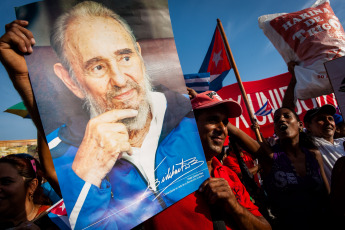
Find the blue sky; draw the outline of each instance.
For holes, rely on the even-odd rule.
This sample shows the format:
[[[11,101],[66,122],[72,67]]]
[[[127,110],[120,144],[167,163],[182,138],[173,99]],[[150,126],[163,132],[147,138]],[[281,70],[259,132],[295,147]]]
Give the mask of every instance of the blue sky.
[[[249,0],[238,1],[232,0],[219,0],[215,1],[205,0],[170,0],[169,7],[175,40],[183,72],[185,74],[198,72],[211,40],[216,24],[217,17],[221,20],[240,74],[243,81],[250,81],[262,79],[277,75],[288,71],[286,65],[280,55],[263,33],[259,27],[257,19],[261,16],[267,14],[297,11],[311,6],[315,1],[313,0],[263,0],[259,1]],[[36,131],[31,121],[14,115],[2,112],[11,106],[21,101],[19,96],[14,89],[2,65],[0,63],[0,140],[9,140],[32,139],[36,138]],[[14,6],[24,5],[28,3],[35,2],[35,0],[1,0],[0,17],[0,34],[4,33],[4,25],[15,19]],[[344,27],[345,23],[345,4],[344,0],[330,0],[332,8]],[[226,79],[226,83],[230,84],[235,82],[235,76],[231,70]]]

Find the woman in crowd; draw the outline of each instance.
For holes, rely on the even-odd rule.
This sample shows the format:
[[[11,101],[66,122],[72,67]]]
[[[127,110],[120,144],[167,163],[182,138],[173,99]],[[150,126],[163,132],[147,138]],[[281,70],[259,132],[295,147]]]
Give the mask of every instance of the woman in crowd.
[[[29,229],[59,229],[50,220],[47,216],[39,219],[33,223],[31,221],[35,219],[48,208],[51,203],[47,197],[43,195],[43,191],[41,184],[43,174],[38,161],[29,155],[27,154],[13,154],[0,158],[0,229],[20,229],[24,228]]]
[[[262,174],[264,187],[270,201],[273,215],[277,216],[278,224],[277,229],[321,229],[326,219],[326,211],[328,199],[329,187],[325,174],[321,155],[311,140],[303,130],[303,124],[293,109],[283,107],[277,110],[274,114],[274,127],[275,133],[279,138],[276,145],[271,148],[268,144],[261,144],[261,153],[259,156],[259,162],[263,170]]]
[[[303,132],[303,124],[293,109],[283,107],[274,112],[274,127],[275,133],[278,137],[275,145],[271,147],[267,142],[259,143],[254,140],[242,131],[232,125],[228,125],[228,131],[230,136],[235,139],[240,146],[248,152],[257,156],[260,164],[264,190],[267,194],[271,211],[276,218],[271,223],[273,229],[320,229],[327,219],[325,211],[328,205],[328,200],[329,186],[324,172],[322,158],[320,153],[307,134]]]

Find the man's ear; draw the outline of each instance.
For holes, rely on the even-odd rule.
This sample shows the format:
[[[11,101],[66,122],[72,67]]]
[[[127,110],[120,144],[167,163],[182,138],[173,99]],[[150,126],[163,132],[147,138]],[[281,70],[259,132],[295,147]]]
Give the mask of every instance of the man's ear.
[[[56,63],[55,65],[54,63],[54,71],[55,73],[66,86],[68,89],[72,91],[74,95],[75,95],[81,99],[82,99],[86,96],[83,93],[72,79],[67,69],[60,63]]]
[[[337,125],[335,131],[335,132],[339,134],[340,134],[340,129]]]

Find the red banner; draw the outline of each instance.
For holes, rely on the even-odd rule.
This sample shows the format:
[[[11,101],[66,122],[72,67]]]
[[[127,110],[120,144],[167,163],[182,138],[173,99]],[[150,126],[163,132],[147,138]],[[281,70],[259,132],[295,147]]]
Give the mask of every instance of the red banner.
[[[256,81],[247,82],[243,82],[243,85],[246,91],[249,102],[253,113],[263,106],[263,105],[268,99],[273,108],[273,112],[266,116],[254,116],[257,120],[260,126],[260,130],[265,138],[274,135],[273,118],[273,114],[276,109],[282,107],[282,100],[291,78],[290,73],[285,73],[280,75]],[[240,91],[238,84],[236,83],[231,85],[223,87],[218,93],[223,99],[231,98],[241,104],[243,111],[242,115],[237,118],[230,119],[231,123],[245,132],[249,135],[255,138],[255,134],[250,128],[251,122]],[[298,100],[296,104],[296,111],[302,121],[306,111],[318,106],[321,106],[325,104],[332,104],[337,106],[337,102],[335,98],[334,94],[330,94],[313,99],[303,100]]]

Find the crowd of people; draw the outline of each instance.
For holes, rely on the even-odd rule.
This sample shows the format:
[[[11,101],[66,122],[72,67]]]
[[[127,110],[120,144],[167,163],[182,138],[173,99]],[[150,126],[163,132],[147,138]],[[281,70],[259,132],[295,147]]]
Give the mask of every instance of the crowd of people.
[[[265,141],[258,142],[229,122],[229,118],[239,117],[243,110],[238,103],[231,100],[223,100],[216,92],[208,91],[198,94],[190,88],[188,91],[210,177],[201,184],[198,190],[180,200],[168,208],[136,227],[138,229],[325,229],[342,229],[345,225],[344,219],[345,215],[344,183],[345,169],[345,150],[344,121],[337,115],[334,106],[326,105],[307,111],[303,123],[296,113],[293,102],[293,88],[296,83],[293,77],[283,102],[283,106],[274,112],[274,129],[277,139],[274,146]],[[7,71],[14,86],[21,96],[38,130],[38,150],[40,163],[35,159],[27,155],[10,155],[0,159],[0,229],[55,229],[59,228],[46,216],[42,214],[52,203],[62,197],[57,175],[53,162],[44,134],[37,107],[30,84],[29,75],[24,56],[32,53],[35,42],[33,35],[26,27],[29,22],[18,20],[6,25],[6,32],[0,39],[0,58]],[[102,22],[111,28],[116,27],[124,37],[129,33],[123,24],[114,19],[97,14],[92,16],[98,27]],[[92,185],[100,187],[104,176],[97,178],[86,171],[74,174]],[[80,155],[79,150],[87,151],[94,150],[89,145],[92,141],[92,134],[73,154],[78,156],[81,161],[91,161],[84,155]],[[103,175],[110,172],[117,158],[121,158],[122,152],[130,150],[129,143],[120,147],[124,149],[110,157],[114,157]],[[56,194],[49,199],[43,192],[43,176],[49,183]],[[92,133],[91,126],[96,124],[95,119],[106,119],[103,113],[93,118],[93,123],[88,125],[86,132]],[[153,115],[149,111],[148,120],[144,120],[144,130],[149,130]],[[131,43],[136,43],[126,37],[126,41],[137,50],[135,55],[140,55],[140,47]],[[70,86],[79,96],[85,93],[69,82]],[[122,115],[126,118],[138,114],[126,112]],[[229,138],[229,148],[224,148],[225,138]],[[293,62],[288,67],[293,76]],[[58,70],[64,73],[63,66],[58,65]],[[111,222],[106,228],[115,229]],[[70,21],[80,19],[80,15]],[[96,167],[93,172],[99,174]],[[78,229],[80,225],[71,225]],[[91,216],[83,217],[92,220]],[[122,129],[130,129],[127,125]],[[146,136],[147,132],[139,134]]]

